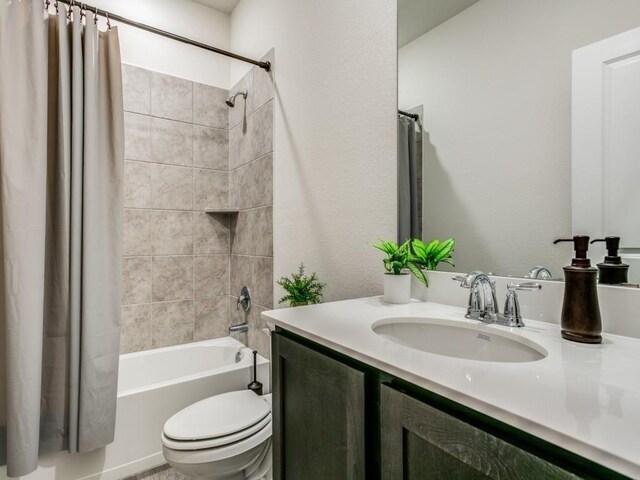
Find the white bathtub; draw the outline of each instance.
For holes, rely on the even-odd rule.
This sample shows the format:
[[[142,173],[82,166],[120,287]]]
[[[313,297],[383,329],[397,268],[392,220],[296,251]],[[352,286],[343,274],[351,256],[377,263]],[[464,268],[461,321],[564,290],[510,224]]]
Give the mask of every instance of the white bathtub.
[[[245,388],[250,381],[252,360],[252,351],[229,336],[219,339],[122,355],[120,361],[115,441],[105,448],[92,453],[71,455],[63,452],[41,456],[37,470],[28,476],[20,477],[25,480],[116,480],[161,464],[165,463],[161,451],[160,435],[164,422],[173,414],[192,403],[216,394]],[[258,378],[265,386],[265,393],[269,392],[269,361],[258,355]],[[0,473],[0,478],[7,474],[4,468]]]

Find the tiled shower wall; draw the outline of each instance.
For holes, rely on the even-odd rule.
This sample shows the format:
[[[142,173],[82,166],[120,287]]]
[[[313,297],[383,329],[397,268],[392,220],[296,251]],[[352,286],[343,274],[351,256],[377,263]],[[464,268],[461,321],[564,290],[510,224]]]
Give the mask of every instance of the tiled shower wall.
[[[238,99],[236,107],[230,110],[229,122],[230,204],[240,209],[239,213],[231,218],[231,283],[230,310],[232,323],[240,323],[246,320],[249,324],[248,345],[267,357],[269,353],[269,337],[264,330],[266,326],[260,315],[262,311],[273,308],[273,106],[274,88],[271,73],[254,66],[230,91],[248,90],[247,102]],[[252,293],[253,306],[247,314],[236,309],[236,299],[243,285],[247,285]],[[273,50],[262,59],[274,64]]]
[[[243,99],[237,98],[235,110],[226,106],[227,90],[188,81],[131,66],[123,65],[125,117],[125,189],[123,287],[121,353],[226,336],[229,324],[245,320],[236,311],[235,302],[241,286],[245,284],[252,290],[255,304],[248,317],[251,324],[250,335],[238,337],[263,353],[268,354],[268,336],[255,333],[259,330],[259,312],[272,306],[272,114],[273,89],[270,75],[252,70],[243,80],[250,90],[245,118]],[[206,208],[237,206],[243,210],[237,215],[204,213]]]

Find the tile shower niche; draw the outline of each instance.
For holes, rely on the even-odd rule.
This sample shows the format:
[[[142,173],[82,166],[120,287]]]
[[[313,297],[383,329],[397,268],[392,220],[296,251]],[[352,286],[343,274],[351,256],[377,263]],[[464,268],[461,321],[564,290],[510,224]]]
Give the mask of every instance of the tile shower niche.
[[[237,338],[268,355],[268,338],[262,331],[260,312],[273,307],[273,194],[273,87],[271,74],[256,67],[249,71],[231,90],[248,89],[248,100],[237,99],[234,109],[224,103],[230,91],[123,64],[125,120],[125,204],[121,352],[124,353],[226,336],[230,324],[245,321],[244,314],[236,311],[236,296],[245,283],[252,290],[253,306],[248,315],[250,332]],[[272,52],[264,58],[273,61]]]

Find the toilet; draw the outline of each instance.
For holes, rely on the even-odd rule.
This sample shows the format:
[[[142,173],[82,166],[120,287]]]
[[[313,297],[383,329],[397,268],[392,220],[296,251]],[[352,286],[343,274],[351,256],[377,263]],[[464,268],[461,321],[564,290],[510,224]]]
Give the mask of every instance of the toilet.
[[[271,395],[259,396],[249,390],[240,390],[216,395],[195,403],[175,414],[165,423],[162,434],[163,453],[166,460],[173,468],[195,480],[271,480],[271,437],[272,433],[271,412]]]

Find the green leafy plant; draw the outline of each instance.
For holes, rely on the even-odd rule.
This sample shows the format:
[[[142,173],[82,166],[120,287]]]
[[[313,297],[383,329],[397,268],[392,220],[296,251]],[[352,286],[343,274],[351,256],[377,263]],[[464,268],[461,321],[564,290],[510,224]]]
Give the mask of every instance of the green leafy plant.
[[[453,265],[452,253],[454,249],[455,243],[455,239],[449,239],[444,242],[437,240],[433,240],[427,245],[419,239],[411,239],[404,242],[401,246],[391,241],[382,241],[378,244],[372,244],[373,247],[385,253],[387,257],[383,259],[384,265],[387,272],[397,275],[401,274],[403,270],[407,269],[422,283],[428,287],[428,280],[423,270],[435,270],[440,262],[444,262]]]
[[[402,274],[404,269],[407,269],[411,258],[411,253],[409,247],[410,241],[407,241],[401,245],[399,245],[392,241],[386,241],[380,240],[380,244],[372,244],[373,247],[385,253],[387,257],[383,259],[384,266],[387,272],[397,275]]]
[[[412,250],[412,262],[422,268],[429,270],[436,270],[439,263],[443,262],[454,266],[452,254],[455,246],[455,239],[451,238],[441,242],[436,239],[426,244],[419,239],[413,239],[411,244]]]
[[[288,293],[278,301],[282,303],[288,302],[291,307],[301,306],[313,304],[317,304],[322,302],[322,292],[326,284],[319,282],[316,272],[313,272],[310,277],[304,274],[304,264],[301,262],[298,273],[292,273],[290,277],[282,277],[276,282]]]

